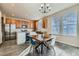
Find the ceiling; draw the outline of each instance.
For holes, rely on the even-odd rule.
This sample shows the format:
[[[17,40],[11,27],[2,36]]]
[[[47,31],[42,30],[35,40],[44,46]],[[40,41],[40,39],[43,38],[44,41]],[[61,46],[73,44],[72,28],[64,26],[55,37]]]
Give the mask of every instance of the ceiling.
[[[26,19],[37,20],[45,16],[51,15],[52,14],[61,10],[69,7],[76,4],[77,3],[50,3],[50,5],[52,8],[52,10],[48,13],[44,15],[45,14],[40,13],[38,9],[39,9],[41,3],[0,3],[0,9],[4,15],[5,13],[5,15],[10,17],[21,18]]]

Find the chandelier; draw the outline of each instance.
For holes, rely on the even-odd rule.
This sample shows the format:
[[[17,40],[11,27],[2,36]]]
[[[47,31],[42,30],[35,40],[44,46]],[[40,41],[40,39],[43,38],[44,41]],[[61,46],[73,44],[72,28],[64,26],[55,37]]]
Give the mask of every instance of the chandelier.
[[[43,13],[47,13],[51,11],[51,9],[50,4],[46,3],[42,3],[39,9],[40,12]]]

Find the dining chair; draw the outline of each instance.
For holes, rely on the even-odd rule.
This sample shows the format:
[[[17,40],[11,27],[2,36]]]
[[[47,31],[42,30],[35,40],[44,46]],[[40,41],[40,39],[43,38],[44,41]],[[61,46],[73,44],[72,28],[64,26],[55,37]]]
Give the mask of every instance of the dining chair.
[[[35,36],[32,36],[34,37],[30,37],[30,42],[32,46],[32,50],[33,52],[32,51],[33,55],[39,55],[40,53],[39,43],[41,43],[41,41],[37,39],[39,37]],[[41,36],[40,34],[39,38],[40,40],[40,36]],[[41,47],[42,49],[42,44]],[[38,46],[38,47],[37,48],[37,46]]]
[[[36,45],[36,41],[33,40],[31,36],[28,36],[29,42],[30,46],[31,44],[31,49],[29,53],[33,55],[34,55],[34,50],[35,50],[34,46]]]
[[[56,40],[56,36],[52,35],[51,36],[50,41],[46,42],[48,43],[50,48],[54,50],[52,50],[54,53],[54,57],[56,54],[55,49],[54,48]]]
[[[53,37],[49,38],[52,40],[48,41],[49,45],[51,46],[55,46],[56,38],[55,37],[51,38]]]

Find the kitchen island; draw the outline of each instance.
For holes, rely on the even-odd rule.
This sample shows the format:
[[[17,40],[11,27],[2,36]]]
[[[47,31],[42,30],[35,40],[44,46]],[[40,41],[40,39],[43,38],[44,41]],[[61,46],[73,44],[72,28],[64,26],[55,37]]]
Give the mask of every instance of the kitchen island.
[[[26,40],[26,32],[17,32],[17,44],[19,45],[20,44],[24,44]]]

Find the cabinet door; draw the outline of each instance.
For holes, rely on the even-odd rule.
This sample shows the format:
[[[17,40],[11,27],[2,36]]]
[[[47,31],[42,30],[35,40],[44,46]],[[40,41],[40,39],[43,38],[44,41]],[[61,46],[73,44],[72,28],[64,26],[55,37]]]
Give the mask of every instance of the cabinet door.
[[[21,21],[20,20],[16,20],[16,27],[19,28],[21,27]]]
[[[26,33],[24,32],[20,32],[22,33],[17,33],[17,44],[24,44],[26,40]]]

